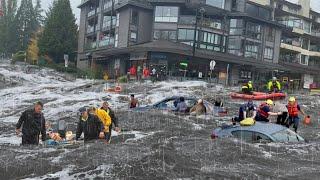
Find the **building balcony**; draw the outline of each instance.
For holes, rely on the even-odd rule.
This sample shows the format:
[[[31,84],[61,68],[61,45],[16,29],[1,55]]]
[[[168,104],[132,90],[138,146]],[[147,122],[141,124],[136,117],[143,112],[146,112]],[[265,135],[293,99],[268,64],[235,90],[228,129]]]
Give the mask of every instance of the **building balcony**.
[[[102,29],[103,31],[110,30],[111,26],[113,30],[116,26],[116,19],[113,19],[112,21],[112,25],[110,21],[106,22],[103,23]]]
[[[103,39],[99,41],[99,47],[113,47],[115,43],[115,38],[113,37],[104,37]]]
[[[196,20],[195,16],[189,15],[191,16],[180,16],[179,19],[178,23],[182,25],[195,25],[196,21]]]
[[[320,32],[311,32],[311,36],[313,36],[320,37]]]
[[[89,50],[94,49],[98,48],[97,47],[97,42],[90,42],[86,44],[85,49]]]
[[[97,32],[99,30],[99,26],[96,25],[95,27],[93,26],[88,26],[86,31],[88,35],[89,34],[94,33],[96,29]]]

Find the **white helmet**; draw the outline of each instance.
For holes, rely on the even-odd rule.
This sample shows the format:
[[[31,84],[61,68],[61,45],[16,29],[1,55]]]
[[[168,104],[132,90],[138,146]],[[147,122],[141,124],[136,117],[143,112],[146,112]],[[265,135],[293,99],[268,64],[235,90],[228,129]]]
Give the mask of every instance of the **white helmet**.
[[[278,79],[276,77],[272,77],[272,80],[275,81]]]

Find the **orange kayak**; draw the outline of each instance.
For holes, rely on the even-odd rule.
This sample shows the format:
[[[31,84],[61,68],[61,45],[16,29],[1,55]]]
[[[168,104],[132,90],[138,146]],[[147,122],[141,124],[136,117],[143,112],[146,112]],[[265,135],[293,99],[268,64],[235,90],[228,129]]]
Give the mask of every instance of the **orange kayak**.
[[[272,93],[268,94],[270,93],[257,92],[253,92],[252,94],[233,93],[231,93],[231,97],[237,99],[255,100],[262,100],[273,99],[271,100],[278,99],[282,99],[286,97],[286,94],[284,93]]]

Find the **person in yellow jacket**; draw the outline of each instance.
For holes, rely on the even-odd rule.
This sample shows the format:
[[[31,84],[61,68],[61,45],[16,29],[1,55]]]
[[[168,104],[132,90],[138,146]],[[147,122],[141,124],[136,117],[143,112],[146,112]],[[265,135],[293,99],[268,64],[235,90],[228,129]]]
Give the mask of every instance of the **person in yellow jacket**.
[[[112,123],[111,118],[108,112],[102,109],[94,108],[93,108],[95,115],[99,118],[103,125],[104,126],[103,131],[105,135],[106,138],[108,136],[106,136],[109,132],[109,127],[111,124]]]
[[[252,81],[248,81],[248,83],[244,84],[241,89],[242,92],[246,94],[251,94],[253,91],[253,86]]]
[[[276,77],[273,77],[271,82],[270,80],[267,85],[267,88],[269,92],[280,92],[281,90],[281,85],[279,81],[278,81]]]

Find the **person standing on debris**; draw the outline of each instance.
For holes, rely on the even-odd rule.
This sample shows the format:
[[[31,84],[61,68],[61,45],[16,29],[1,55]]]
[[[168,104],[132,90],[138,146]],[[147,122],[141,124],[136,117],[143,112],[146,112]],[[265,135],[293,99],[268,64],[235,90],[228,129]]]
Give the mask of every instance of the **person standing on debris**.
[[[252,100],[250,100],[239,108],[239,116],[234,118],[233,119],[234,122],[239,122],[247,118],[250,118],[255,119],[257,113],[257,109],[255,104],[254,104]]]
[[[131,109],[135,108],[139,106],[139,102],[138,101],[135,97],[134,94],[131,94],[130,98],[129,107]]]
[[[193,115],[202,115],[207,113],[207,112],[206,108],[202,99],[199,99],[197,104],[190,109],[190,114]]]
[[[185,113],[186,112],[188,108],[186,102],[185,104],[185,100],[184,97],[180,97],[179,100],[179,102],[178,102],[176,107],[173,111]]]
[[[42,112],[43,108],[43,104],[40,102],[36,102],[33,109],[28,110],[24,111],[20,117],[18,122],[16,125],[16,134],[20,136],[21,130],[21,125],[22,127],[22,145],[38,145],[39,143],[39,135],[41,134],[42,141],[46,141],[46,122],[44,116]]]
[[[281,85],[279,81],[278,81],[276,77],[273,77],[271,82],[270,80],[267,85],[267,88],[270,93],[273,92],[280,92],[281,90]]]
[[[81,113],[79,121],[77,126],[76,139],[77,141],[80,138],[82,133],[84,134],[84,141],[86,142],[91,140],[95,140],[104,138],[103,125],[102,123],[92,110],[89,110],[85,107],[81,108],[79,110],[80,114]]]
[[[115,131],[119,133],[122,130],[119,127],[118,121],[117,117],[116,117],[114,112],[110,107],[109,103],[106,101],[104,102],[103,103],[101,109],[107,112],[111,118],[111,125],[109,127],[109,132],[107,133],[105,133],[105,138],[109,143],[111,139],[112,128],[113,126],[115,127]]]
[[[280,112],[277,113],[271,112],[271,109],[273,105],[273,101],[269,99],[265,102],[264,102],[259,106],[256,117],[255,118],[256,121],[270,122],[271,121],[267,118],[271,115],[272,116],[277,116],[283,114]]]
[[[291,97],[290,96],[289,101],[286,107],[287,107],[289,116],[288,121],[288,126],[287,124],[288,129],[292,124],[294,124],[293,127],[296,133],[298,128],[300,119],[299,116],[299,112],[303,114],[305,116],[307,116],[303,110],[302,110],[300,106],[297,102],[295,98],[296,97]]]
[[[282,112],[282,114],[280,115],[278,115],[276,124],[283,125],[283,126],[287,126],[288,110],[286,107],[286,105],[280,102],[276,102],[274,108],[275,111],[278,112]]]

